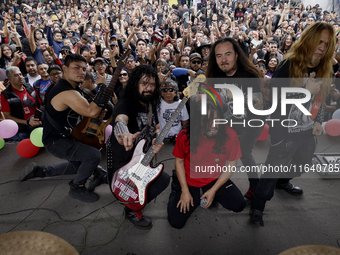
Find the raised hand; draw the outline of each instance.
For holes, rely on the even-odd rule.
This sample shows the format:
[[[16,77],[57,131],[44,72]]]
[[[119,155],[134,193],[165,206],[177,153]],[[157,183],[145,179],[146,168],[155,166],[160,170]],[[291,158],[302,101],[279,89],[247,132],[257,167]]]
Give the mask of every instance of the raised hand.
[[[102,83],[106,85],[107,85],[106,82],[106,78],[104,74],[102,77],[102,74],[101,76],[97,70],[96,72],[98,79],[96,82],[97,84],[101,84]]]
[[[162,72],[158,72],[158,75],[160,84],[164,83],[168,77],[171,71],[169,70],[167,74],[164,75]]]
[[[46,49],[50,54],[52,57],[54,55],[54,51],[53,46],[47,46]]]

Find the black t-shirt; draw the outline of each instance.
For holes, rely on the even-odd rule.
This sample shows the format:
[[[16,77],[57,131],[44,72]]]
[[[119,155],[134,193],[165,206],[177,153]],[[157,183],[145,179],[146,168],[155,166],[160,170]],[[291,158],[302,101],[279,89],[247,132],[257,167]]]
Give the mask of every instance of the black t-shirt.
[[[56,122],[60,125],[57,127],[46,118],[45,117],[43,125],[44,129],[43,136],[43,143],[48,144],[59,139],[63,137],[60,129],[63,128],[63,131],[67,131],[71,132],[74,127],[81,121],[82,117],[77,113],[70,108],[63,111],[59,111],[55,110],[53,106],[51,105],[51,101],[55,96],[64,91],[71,90],[78,90],[73,88],[71,84],[67,81],[63,79],[60,79],[57,84],[52,87],[46,94],[45,102],[45,106],[46,110],[55,122]]]
[[[148,109],[144,106],[139,103],[135,107],[130,104],[125,98],[121,98],[118,102],[114,109],[113,116],[113,121],[115,122],[116,117],[121,114],[127,115],[129,119],[127,127],[128,125],[129,132],[133,134],[140,131],[142,132],[136,140],[133,147],[130,151],[126,151],[124,146],[119,144],[114,135],[111,136],[111,145],[113,156],[112,158],[113,162],[113,169],[114,171],[118,169],[128,163],[131,159],[136,145],[141,139],[146,138],[147,140],[146,146],[144,148],[144,153],[148,150],[151,144],[152,140],[153,133],[158,122],[157,114],[156,110],[156,106],[153,105],[152,114],[152,123],[150,128],[148,128]]]
[[[281,121],[288,119],[295,120],[297,125],[294,127],[285,127],[277,121],[272,128],[270,124],[269,134],[273,136],[279,136],[283,139],[285,138],[292,139],[296,139],[293,137],[298,137],[311,135],[315,121],[322,123],[324,118],[324,106],[322,103],[317,115],[315,119],[311,119],[300,110],[298,109],[296,105],[288,104],[286,106],[286,115],[281,115],[281,87],[288,87],[293,80],[287,78],[290,78],[290,61],[289,60],[285,61],[282,61],[277,69],[274,73],[270,82],[269,86],[272,94],[273,88],[276,87],[278,91],[278,105],[276,109],[271,116],[271,119],[277,119]],[[301,84],[302,84],[301,88],[304,88],[310,74],[313,72],[317,73],[317,68],[307,68],[307,72],[302,80],[300,80]],[[305,97],[305,94],[301,93],[287,93],[287,98],[296,99]],[[310,100],[302,105],[310,112],[314,101],[314,95],[312,95]],[[291,121],[292,122],[285,122],[285,126],[294,126],[295,122]]]
[[[262,96],[261,82],[260,78],[254,74],[247,71],[238,69],[233,76],[226,76],[223,81],[228,84],[232,84],[237,86],[242,90],[244,97],[244,104],[245,114],[241,115],[234,115],[233,112],[234,99],[228,98],[227,95],[227,89],[218,89],[218,93],[219,93],[222,101],[224,116],[227,120],[232,120],[232,122],[241,122],[245,119],[247,121],[251,119],[263,119],[265,116],[259,116],[252,114],[248,108],[247,98],[248,92],[248,87],[252,87],[254,93],[261,93]],[[236,125],[232,128],[236,128],[241,125]],[[264,106],[264,99],[262,103]],[[262,98],[263,100],[263,95]]]

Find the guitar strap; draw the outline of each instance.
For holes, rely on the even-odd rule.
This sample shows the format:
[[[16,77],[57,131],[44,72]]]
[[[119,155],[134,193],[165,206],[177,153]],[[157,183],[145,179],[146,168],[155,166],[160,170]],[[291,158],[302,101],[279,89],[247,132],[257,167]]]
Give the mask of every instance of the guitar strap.
[[[322,105],[323,99],[323,95],[322,97],[321,92],[319,92],[315,97],[313,103],[311,111],[310,119],[315,119]]]

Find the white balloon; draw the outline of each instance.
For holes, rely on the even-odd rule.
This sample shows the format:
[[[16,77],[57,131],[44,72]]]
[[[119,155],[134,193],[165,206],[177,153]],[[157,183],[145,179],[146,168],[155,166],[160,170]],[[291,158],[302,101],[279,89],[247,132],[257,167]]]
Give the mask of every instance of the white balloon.
[[[333,113],[332,118],[333,119],[339,119],[340,121],[340,109],[338,109]]]

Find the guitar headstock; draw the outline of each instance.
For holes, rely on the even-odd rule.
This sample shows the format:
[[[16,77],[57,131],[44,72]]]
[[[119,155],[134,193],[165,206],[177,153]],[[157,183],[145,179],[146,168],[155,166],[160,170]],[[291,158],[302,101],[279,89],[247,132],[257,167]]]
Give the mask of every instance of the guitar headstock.
[[[187,88],[183,90],[183,95],[188,98],[189,98],[197,93],[198,89],[198,88],[200,84],[201,83],[205,82],[206,78],[205,75],[201,74],[198,76],[197,76],[195,80],[186,87]]]
[[[120,67],[121,70],[126,64],[127,60],[130,55],[132,51],[131,49],[127,49],[120,58],[117,64],[117,67]]]

